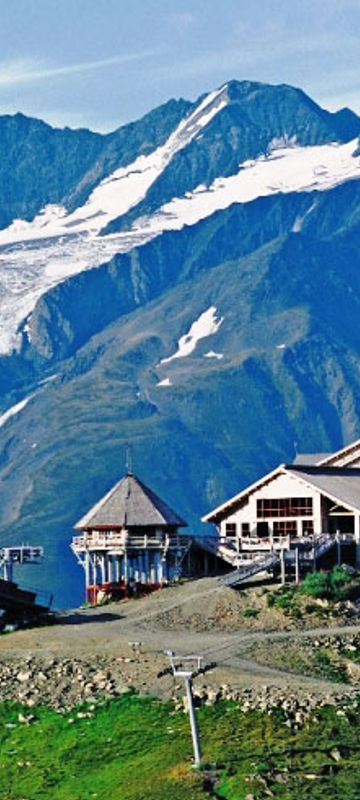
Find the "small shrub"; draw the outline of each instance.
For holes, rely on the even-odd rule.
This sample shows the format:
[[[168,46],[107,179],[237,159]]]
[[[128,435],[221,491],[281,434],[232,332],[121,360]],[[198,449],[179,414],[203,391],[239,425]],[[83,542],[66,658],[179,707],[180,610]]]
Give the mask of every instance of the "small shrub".
[[[358,576],[352,577],[345,568],[341,566],[336,566],[329,572],[319,572],[309,573],[302,582],[298,589],[299,593],[304,594],[319,599],[328,599],[334,602],[356,597],[360,595],[360,584]]]
[[[289,613],[290,613],[290,616],[294,619],[300,620],[303,616],[301,610],[296,606],[292,606]]]
[[[275,603],[276,607],[281,609],[284,610],[290,610],[290,609],[292,605],[292,598],[286,595],[279,595],[279,596],[275,598]]]
[[[314,572],[307,575],[298,588],[299,593],[320,599],[324,599],[329,597],[329,583],[328,574],[323,572]]]
[[[244,610],[243,615],[246,618],[255,618],[258,616],[259,612],[259,610],[254,608],[255,607],[249,607]]]
[[[348,683],[348,674],[346,666],[344,663],[334,663],[331,659],[326,651],[321,647],[319,650],[315,651],[314,658],[314,663],[322,678],[324,678],[334,682],[339,682]]]
[[[275,607],[282,610],[286,613],[292,609],[293,605],[294,596],[295,592],[294,587],[286,585],[279,588],[279,589],[269,594],[266,599],[267,604],[268,608]]]

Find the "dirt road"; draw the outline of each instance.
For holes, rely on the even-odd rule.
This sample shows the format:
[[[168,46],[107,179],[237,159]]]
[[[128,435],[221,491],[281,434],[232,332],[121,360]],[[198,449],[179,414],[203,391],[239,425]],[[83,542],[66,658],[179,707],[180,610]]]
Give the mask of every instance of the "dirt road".
[[[103,607],[74,610],[59,615],[57,624],[49,627],[18,631],[0,638],[0,662],[23,659],[31,655],[40,662],[50,658],[76,658],[90,661],[97,657],[118,660],[137,649],[137,668],[129,661],[130,678],[136,687],[167,697],[173,685],[173,680],[165,671],[169,661],[163,652],[169,649],[180,655],[195,653],[203,656],[205,665],[213,665],[206,674],[206,683],[215,687],[229,683],[233,688],[258,687],[268,684],[281,688],[291,687],[299,691],[315,692],[321,695],[337,694],[350,688],[319,679],[309,678],[262,665],[246,656],[246,650],[251,643],[261,641],[265,647],[267,641],[296,640],[324,635],[360,632],[360,624],[317,627],[313,629],[273,630],[251,629],[248,622],[241,616],[238,606],[243,601],[232,589],[225,589],[212,577],[173,587],[143,599],[108,605]],[[226,616],[228,620],[226,630],[222,629]],[[220,622],[216,625],[216,613]]]

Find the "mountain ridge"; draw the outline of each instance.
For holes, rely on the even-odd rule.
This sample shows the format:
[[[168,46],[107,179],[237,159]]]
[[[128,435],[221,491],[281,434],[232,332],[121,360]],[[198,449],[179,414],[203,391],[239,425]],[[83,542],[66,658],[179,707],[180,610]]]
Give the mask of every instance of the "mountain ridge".
[[[57,606],[73,605],[82,598],[82,575],[69,549],[73,523],[122,476],[126,442],[131,442],[136,473],[190,523],[189,532],[203,532],[200,517],[210,508],[280,462],[292,460],[295,450],[332,451],[360,434],[360,248],[360,183],[357,177],[356,114],[324,112],[300,90],[246,82],[231,82],[194,102],[171,101],[123,131],[98,158],[98,171],[84,162],[93,157],[91,146],[73,168],[82,174],[63,212],[55,207],[0,233],[0,291],[4,329],[19,330],[0,356],[0,534],[3,544],[30,540],[45,547],[47,568],[37,581],[54,589]],[[224,174],[236,168],[240,179],[265,175],[251,200],[243,201],[238,186],[225,207],[206,206],[206,214],[188,224],[166,201],[191,203],[212,199],[233,176]],[[295,178],[303,154],[313,153],[307,180],[293,185],[287,174],[293,163]],[[107,212],[123,230],[103,235],[101,224]],[[135,172],[119,166],[105,177],[105,172],[129,156]],[[129,205],[128,187],[135,205],[117,218],[115,209]],[[279,176],[269,190],[264,168]],[[157,229],[160,211],[171,227]],[[331,169],[335,155],[340,166],[334,178]],[[21,300],[14,311],[11,292]],[[330,144],[336,126],[337,143]],[[190,189],[200,179],[201,190]]]

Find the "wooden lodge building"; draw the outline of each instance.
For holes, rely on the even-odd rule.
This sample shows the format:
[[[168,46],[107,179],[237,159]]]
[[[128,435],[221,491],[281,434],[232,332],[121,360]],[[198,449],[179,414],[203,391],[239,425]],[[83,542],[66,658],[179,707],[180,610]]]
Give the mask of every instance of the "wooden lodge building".
[[[191,543],[189,536],[179,536],[179,528],[186,526],[186,522],[133,474],[129,472],[74,526],[80,533],[73,537],[71,548],[85,572],[86,601],[96,604],[101,597],[112,596],[126,596],[130,593],[140,593],[161,586],[180,574],[181,563]]]
[[[238,580],[266,569],[271,570],[279,568],[284,582],[286,569],[294,574],[297,580],[302,569],[310,568],[315,569],[323,557],[332,552],[338,563],[348,559],[360,565],[360,439],[332,454],[298,455],[294,463],[290,465],[283,464],[210,512],[203,518],[204,522],[213,523],[217,529],[217,536],[202,539],[202,546],[237,570]]]
[[[179,534],[179,528],[186,526],[185,521],[130,471],[76,524],[71,548],[85,572],[86,600],[95,604],[104,596],[124,597],[132,593],[141,593],[160,587],[181,575],[184,558],[187,553],[187,572],[192,564],[197,575],[207,573],[211,562],[215,573],[228,573],[220,579],[230,586],[235,586],[255,574],[265,572],[280,573],[283,583],[287,574],[297,580],[305,570],[320,568],[328,561],[360,564],[360,439],[334,453],[298,455],[293,465],[282,464],[204,516],[202,521],[215,525],[217,531],[211,535],[195,538]]]

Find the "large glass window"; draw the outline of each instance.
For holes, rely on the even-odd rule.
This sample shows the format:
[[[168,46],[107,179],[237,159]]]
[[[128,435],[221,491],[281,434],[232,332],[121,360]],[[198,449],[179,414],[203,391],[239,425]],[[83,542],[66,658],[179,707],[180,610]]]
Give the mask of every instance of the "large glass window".
[[[312,519],[310,520],[303,520],[302,523],[302,530],[303,536],[309,535],[313,535],[314,533],[313,521]]]
[[[313,512],[313,507],[312,498],[306,497],[300,498],[285,498],[263,499],[257,500],[257,514],[258,518],[280,517],[303,516],[312,516]]]
[[[297,524],[296,520],[282,520],[280,521],[274,521],[273,526],[273,536],[297,536]]]

